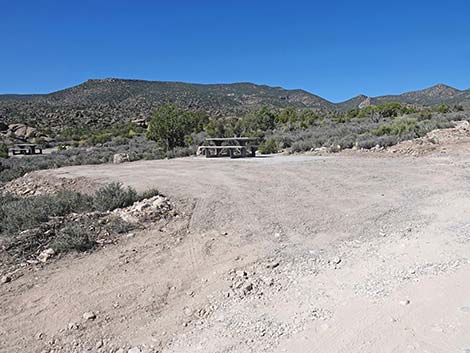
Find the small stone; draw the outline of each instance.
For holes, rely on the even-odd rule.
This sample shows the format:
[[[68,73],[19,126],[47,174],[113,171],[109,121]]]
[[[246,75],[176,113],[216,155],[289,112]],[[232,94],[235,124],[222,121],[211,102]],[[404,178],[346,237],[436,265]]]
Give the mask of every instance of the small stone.
[[[44,333],[40,332],[36,334],[36,339],[38,340],[42,340],[44,337]]]
[[[100,340],[96,343],[95,348],[95,349],[99,349],[103,347],[103,342],[104,341]]]
[[[79,325],[75,323],[69,323],[68,325],[68,329],[71,330],[78,329],[79,327]]]
[[[238,270],[237,269],[236,274],[238,277],[243,277],[247,278],[248,276],[246,272],[242,270]]]
[[[468,306],[464,306],[466,307],[461,307],[461,311],[466,313],[470,313],[470,307]]]
[[[140,353],[142,352],[140,348],[136,347],[134,347],[130,349],[126,352],[129,353]]]
[[[269,263],[267,266],[268,269],[274,269],[280,265],[281,264],[277,261],[276,261]]]
[[[186,316],[191,316],[193,314],[193,310],[188,307],[185,307],[183,311]]]
[[[411,303],[410,300],[407,299],[405,300],[400,301],[400,303],[401,305],[406,306],[410,304]]]
[[[41,252],[37,259],[42,262],[44,263],[48,261],[49,259],[55,255],[55,251],[51,248],[49,248]]]
[[[11,282],[12,278],[8,275],[3,275],[5,276],[2,276],[0,281],[3,285],[4,284]]]
[[[331,260],[331,263],[336,264],[337,264],[341,263],[342,259],[341,258],[336,256],[337,257],[333,257]]]
[[[242,289],[245,294],[247,294],[247,293],[252,291],[253,289],[253,284],[251,283],[246,283],[243,287]]]
[[[271,277],[267,277],[263,279],[263,281],[266,285],[271,286],[275,285],[274,284],[274,279]]]
[[[83,319],[91,321],[96,319],[96,314],[93,312],[86,312],[82,315]]]

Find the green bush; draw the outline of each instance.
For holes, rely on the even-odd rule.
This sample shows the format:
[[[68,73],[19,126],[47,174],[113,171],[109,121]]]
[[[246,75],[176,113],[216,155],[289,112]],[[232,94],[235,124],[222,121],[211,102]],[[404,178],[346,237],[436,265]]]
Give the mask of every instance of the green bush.
[[[5,158],[5,159],[9,157],[9,152],[8,148],[6,144],[0,144],[0,158]]]
[[[48,220],[52,217],[64,216],[73,212],[82,212],[92,210],[92,198],[75,192],[67,191],[63,191],[56,194],[38,196],[23,198],[19,198],[9,195],[3,195],[1,198],[2,203],[0,206],[0,233],[14,234],[27,229],[31,229]]]
[[[81,252],[89,250],[93,248],[97,244],[90,236],[91,229],[94,225],[90,225],[87,221],[83,224],[78,223],[67,225],[64,228],[60,229],[52,243],[51,242],[50,247],[59,253],[63,253],[71,251],[77,251]]]
[[[439,113],[446,114],[444,113],[449,113],[451,110],[450,106],[449,106],[446,104],[441,104],[436,107],[435,106],[435,111]]]
[[[279,149],[276,140],[272,139],[266,139],[259,147],[259,152],[262,154],[272,154],[277,153]]]
[[[95,209],[102,212],[111,211],[117,208],[121,208],[126,207],[132,204],[137,201],[139,197],[137,193],[132,187],[124,188],[121,183],[115,182],[104,186],[97,190],[94,197],[93,201]]]
[[[387,135],[397,135],[399,136],[410,133],[415,132],[417,128],[417,119],[401,119],[393,122],[394,123],[380,125],[377,129],[372,130],[373,134],[378,136]]]

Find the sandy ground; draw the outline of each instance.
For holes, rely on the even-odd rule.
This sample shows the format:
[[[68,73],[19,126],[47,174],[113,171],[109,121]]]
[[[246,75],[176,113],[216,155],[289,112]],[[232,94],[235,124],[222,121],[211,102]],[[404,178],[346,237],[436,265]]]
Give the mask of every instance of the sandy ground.
[[[133,346],[136,352],[317,352],[321,353],[356,352],[470,352],[470,163],[466,155],[445,155],[419,158],[281,156],[239,160],[192,158],[107,165],[70,167],[40,173],[68,178],[87,177],[98,183],[118,180],[139,190],[155,187],[169,196],[182,215],[164,228],[147,231],[90,255],[70,256],[54,262],[36,273],[29,273],[10,283],[0,286],[0,352],[125,352]],[[89,310],[96,313],[96,320],[85,320],[81,315]]]

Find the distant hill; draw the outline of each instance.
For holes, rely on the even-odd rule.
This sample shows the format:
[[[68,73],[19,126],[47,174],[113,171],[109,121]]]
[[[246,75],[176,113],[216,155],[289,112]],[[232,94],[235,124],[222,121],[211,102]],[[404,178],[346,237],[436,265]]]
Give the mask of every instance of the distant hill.
[[[436,105],[442,103],[461,104],[470,109],[470,90],[463,91],[441,84],[424,90],[406,93],[372,98],[362,95],[341,103],[334,103],[301,89],[292,90],[249,83],[217,84],[194,84],[190,83],[132,80],[109,78],[110,79],[89,80],[79,85],[49,94],[35,95],[0,95],[0,121],[7,123],[24,123],[31,126],[47,128],[61,128],[71,126],[107,126],[117,122],[149,118],[157,107],[167,102],[172,102],[184,108],[195,110],[203,110],[215,116],[241,115],[264,106],[279,108],[291,106],[299,108],[309,108],[324,111],[343,111],[356,107],[393,101],[423,106]]]
[[[423,90],[414,91],[398,95],[392,95],[377,97],[372,99],[372,104],[379,104],[385,102],[397,101],[403,103],[414,104],[424,106],[431,106],[443,103],[452,104],[456,104],[469,103],[467,101],[470,97],[470,90],[462,91],[443,84],[439,84]]]

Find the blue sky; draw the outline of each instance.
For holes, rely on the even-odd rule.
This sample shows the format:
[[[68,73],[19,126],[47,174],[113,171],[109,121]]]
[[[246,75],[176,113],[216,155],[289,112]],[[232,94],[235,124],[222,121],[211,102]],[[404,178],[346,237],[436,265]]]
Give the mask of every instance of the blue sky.
[[[0,93],[45,93],[75,85],[90,78],[112,77],[207,83],[234,82],[246,81],[288,88],[302,88],[333,101],[341,101],[361,93],[373,96],[419,89],[441,82],[463,89],[470,88],[470,0],[433,1],[401,1],[305,1],[296,0],[274,1],[205,1],[67,0],[0,0],[1,17],[0,26]]]

